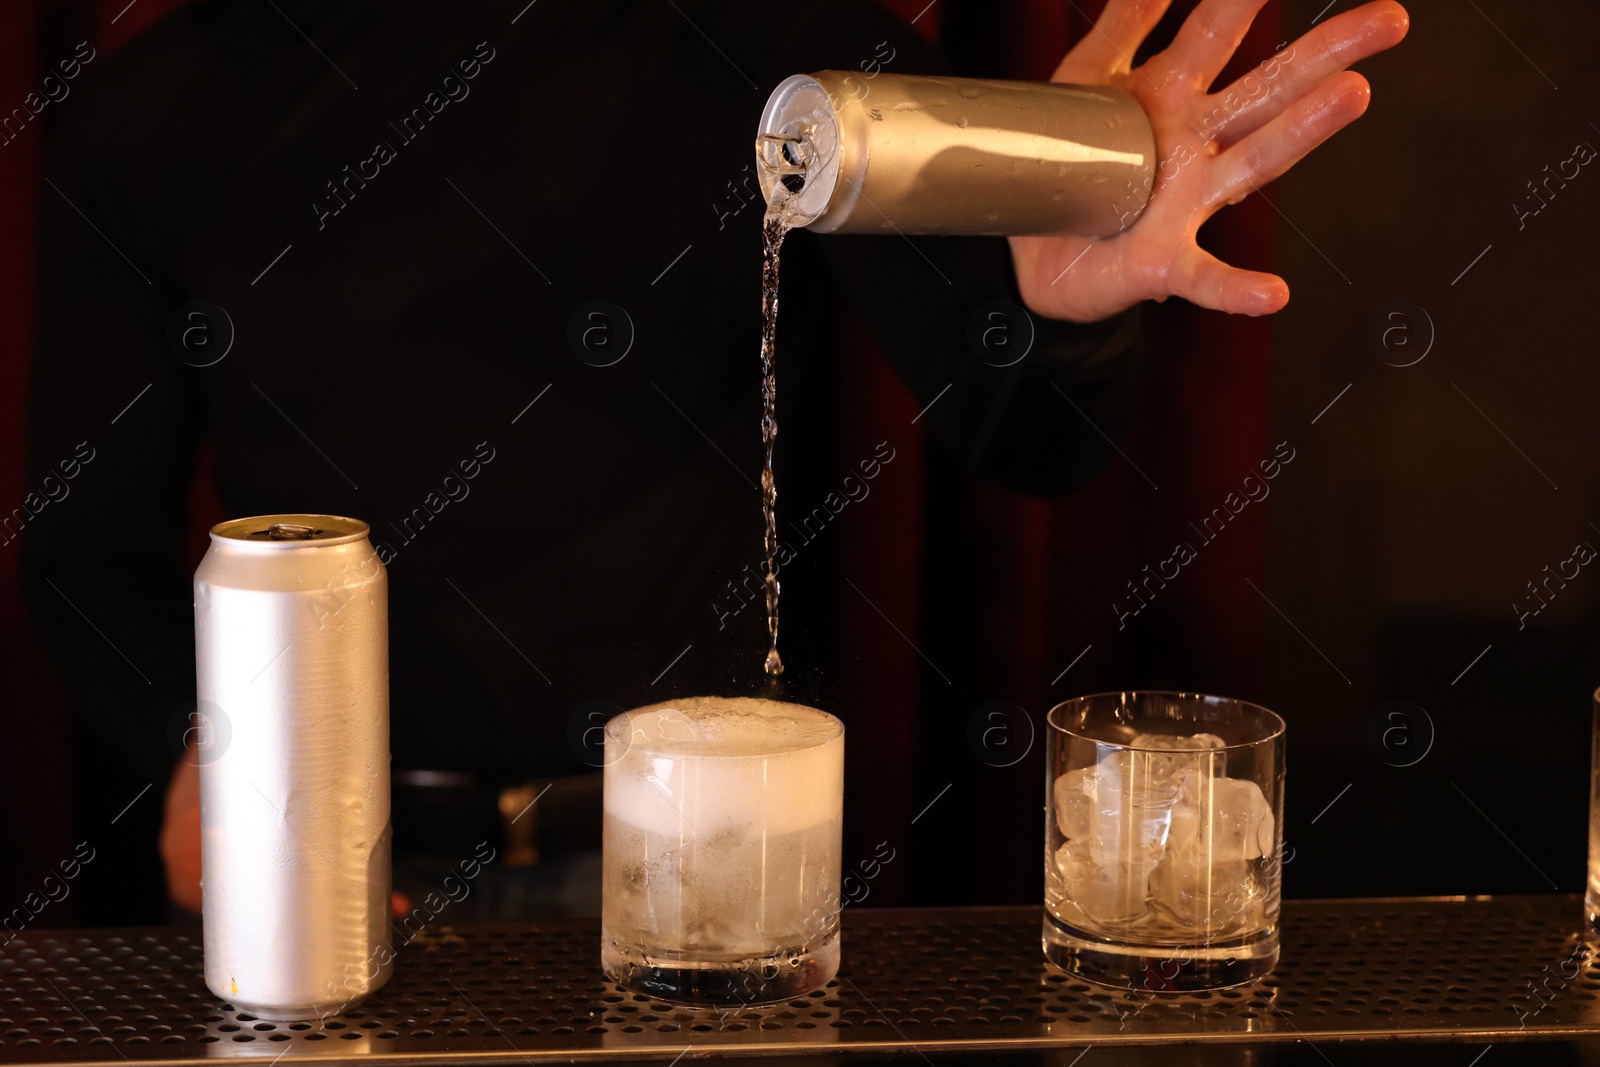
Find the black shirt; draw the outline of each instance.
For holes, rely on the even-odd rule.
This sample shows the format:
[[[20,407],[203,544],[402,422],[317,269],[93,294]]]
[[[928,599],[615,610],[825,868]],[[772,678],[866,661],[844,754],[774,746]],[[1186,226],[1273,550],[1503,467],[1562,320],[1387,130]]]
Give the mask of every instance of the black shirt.
[[[30,503],[23,518],[28,603],[79,714],[158,782],[172,767],[166,728],[194,690],[191,578],[184,563],[187,489],[201,438],[214,448],[218,494],[231,515],[318,511],[366,518],[389,565],[393,744],[396,765],[525,774],[579,769],[566,732],[574,708],[597,698],[628,705],[729,685],[733,629],[755,667],[765,619],[754,609],[719,628],[718,594],[759,552],[759,218],[751,145],[764,98],[785,75],[822,69],[934,71],[939,63],[912,31],[872,5],[848,0],[462,0],[449,4],[363,0],[201,0],[165,21],[87,78],[56,135],[41,203],[38,348],[32,383]],[[826,368],[831,293],[848,297],[927,412],[926,425],[968,467],[1028,492],[1067,492],[1103,465],[1135,379],[1130,317],[1088,327],[1041,322],[1035,350],[1016,368],[989,367],[968,348],[968,320],[985,300],[1018,299],[1004,240],[796,235],[786,248],[779,354],[779,480],[817,453],[827,420],[785,421],[784,398]],[[613,347],[582,361],[571,339],[598,323]],[[629,328],[627,355],[606,367]]]

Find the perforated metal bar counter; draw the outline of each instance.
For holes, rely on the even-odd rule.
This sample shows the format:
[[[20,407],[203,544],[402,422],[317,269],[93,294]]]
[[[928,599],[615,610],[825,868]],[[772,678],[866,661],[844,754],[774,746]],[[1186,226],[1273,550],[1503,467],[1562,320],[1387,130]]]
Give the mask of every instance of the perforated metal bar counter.
[[[1476,1042],[1559,1040],[1589,1048],[1600,1035],[1600,970],[1582,935],[1577,897],[1541,897],[1285,902],[1281,964],[1271,979],[1239,989],[1178,995],[1111,989],[1073,980],[1045,965],[1040,952],[1038,907],[844,912],[844,969],[838,979],[816,995],[762,1008],[690,1010],[618,990],[598,973],[598,923],[592,919],[448,924],[443,916],[402,950],[390,985],[358,1008],[320,1023],[269,1023],[236,1012],[204,989],[198,937],[166,929],[26,932],[0,951],[0,1063],[184,1064],[198,1060],[399,1063],[635,1060],[728,1055],[927,1057],[947,1053],[1185,1045],[1192,1063],[1197,1044],[1222,1043],[1257,1056],[1284,1042],[1324,1051],[1332,1044],[1379,1039]]]

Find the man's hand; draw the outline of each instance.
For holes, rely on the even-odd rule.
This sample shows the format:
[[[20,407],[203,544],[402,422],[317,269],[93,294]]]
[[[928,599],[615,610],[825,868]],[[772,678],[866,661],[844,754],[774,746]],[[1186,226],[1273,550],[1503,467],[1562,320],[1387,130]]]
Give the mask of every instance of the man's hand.
[[[201,912],[201,816],[198,749],[192,743],[177,764],[167,790],[160,848],[165,867],[169,898],[177,905],[194,913]]]
[[[1288,286],[1279,276],[1232,267],[1197,247],[1196,232],[1224,204],[1235,203],[1282,174],[1329,137],[1364,113],[1371,97],[1367,80],[1345,67],[1400,42],[1407,32],[1410,17],[1396,0],[1378,0],[1328,19],[1231,85],[1209,94],[1208,90],[1232,56],[1265,0],[1201,0],[1167,49],[1130,71],[1131,57],[1168,7],[1171,0],[1110,0],[1095,27],[1069,52],[1054,74],[1054,82],[1113,85],[1132,93],[1147,113],[1154,129],[1157,157],[1153,197],[1136,222],[1115,237],[1097,240],[1072,236],[1010,238],[1021,293],[1030,309],[1048,317],[1084,322],[1110,317],[1141,301],[1176,295],[1206,308],[1251,315],[1274,313],[1288,303]]]

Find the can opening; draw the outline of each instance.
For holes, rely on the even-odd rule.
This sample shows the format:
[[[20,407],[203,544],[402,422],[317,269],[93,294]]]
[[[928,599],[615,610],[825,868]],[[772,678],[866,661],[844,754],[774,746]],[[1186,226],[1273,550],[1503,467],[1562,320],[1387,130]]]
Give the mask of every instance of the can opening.
[[[808,140],[800,135],[760,134],[757,139],[758,157],[763,167],[778,175],[791,175],[804,174],[811,162],[814,153]]]
[[[316,538],[325,532],[321,529],[309,526],[289,523],[274,523],[264,529],[251,531],[251,537],[265,537],[271,540],[307,540]]]
[[[762,165],[776,176],[790,194],[797,194],[805,187],[806,177],[814,158],[813,146],[807,137],[799,135],[760,134],[757,140],[758,157]]]

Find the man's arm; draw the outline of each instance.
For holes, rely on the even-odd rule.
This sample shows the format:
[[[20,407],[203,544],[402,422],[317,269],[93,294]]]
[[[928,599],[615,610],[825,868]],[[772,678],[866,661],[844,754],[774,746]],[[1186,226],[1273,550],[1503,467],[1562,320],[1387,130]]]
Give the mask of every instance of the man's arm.
[[[1132,226],[1109,240],[1068,236],[1010,238],[1008,254],[992,251],[999,242],[820,237],[817,242],[855,298],[881,344],[925,405],[936,433],[969,468],[1014,488],[1050,494],[1072,489],[1101,468],[1130,406],[1143,361],[1128,355],[1135,330],[1129,320],[1139,302],[1176,295],[1212,309],[1249,314],[1272,313],[1288,302],[1287,284],[1278,276],[1229,266],[1197,247],[1195,233],[1209,216],[1275,178],[1364,112],[1371,95],[1364,79],[1344,68],[1403,39],[1409,16],[1395,0],[1378,0],[1329,19],[1233,84],[1209,91],[1266,0],[1202,0],[1170,46],[1135,71],[1130,61],[1171,0],[1111,0],[1095,26],[1061,62],[1054,81],[1121,86],[1139,99],[1155,130],[1158,160],[1151,203]],[[915,35],[870,6],[819,3],[810,66],[861,71],[860,88],[869,94],[876,69],[941,74],[940,63]],[[992,321],[1015,337],[1027,327],[1020,316],[987,306],[996,298],[1029,308],[1037,336],[1030,356],[1001,374],[980,359],[970,334]]]
[[[819,255],[901,377],[928,411],[922,421],[964,468],[1012,489],[1049,496],[1071,491],[1098,473],[1114,453],[1112,443],[1131,414],[1144,364],[1136,345],[1139,312],[1132,310],[1089,324],[1058,321],[1028,311],[1005,239],[812,234],[799,229],[786,239]],[[824,0],[786,9],[783,26],[765,57],[770,86],[791,74],[826,69],[858,72],[853,90],[870,96],[876,73],[949,74],[948,64],[914,30],[876,5],[856,0]],[[1059,281],[1062,286],[1078,285],[1082,274],[1074,270]],[[1012,362],[1025,345],[1028,354]]]

